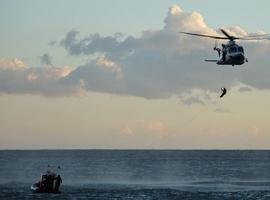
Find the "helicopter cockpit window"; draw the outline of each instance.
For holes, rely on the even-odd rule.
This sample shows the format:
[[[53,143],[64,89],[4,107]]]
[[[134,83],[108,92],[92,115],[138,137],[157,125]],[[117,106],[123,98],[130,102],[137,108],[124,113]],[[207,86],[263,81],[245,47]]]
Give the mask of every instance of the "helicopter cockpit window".
[[[229,49],[229,53],[233,53],[237,52],[237,48],[235,47],[230,47]]]
[[[238,52],[244,52],[244,51],[243,47],[239,46],[238,48]]]

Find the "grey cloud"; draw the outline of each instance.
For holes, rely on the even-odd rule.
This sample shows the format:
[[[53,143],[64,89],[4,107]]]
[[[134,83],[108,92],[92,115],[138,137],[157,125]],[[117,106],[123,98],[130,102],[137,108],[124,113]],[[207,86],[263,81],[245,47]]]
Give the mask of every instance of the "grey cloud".
[[[252,91],[252,88],[243,86],[244,87],[241,87],[237,90],[240,92],[248,92]]]
[[[40,57],[41,61],[41,65],[42,64],[53,66],[51,58],[46,52],[45,54],[44,54]]]
[[[47,44],[52,47],[56,45],[57,41],[53,40],[54,41],[51,41]]]
[[[178,97],[183,104],[187,106],[190,106],[196,104],[205,105],[211,103],[213,103],[213,99],[212,98],[209,94],[208,92],[202,91],[194,90],[182,94],[178,96]]]
[[[128,37],[121,41],[122,35],[118,33],[117,33],[113,36],[102,36],[98,33],[93,34],[80,40],[76,38],[79,32],[75,30],[71,30],[73,31],[68,32],[65,37],[60,43],[71,55],[78,55],[83,54],[87,55],[97,53],[117,52],[121,52],[123,53],[128,52],[137,45],[137,40],[131,36]]]
[[[90,63],[79,67],[67,76],[61,80],[65,85],[74,85],[74,83],[78,83],[81,79],[83,81],[85,85],[85,89],[89,90],[87,91],[106,92],[110,93],[119,94],[124,93],[125,89],[124,88],[125,84],[123,84],[123,80],[119,80],[117,76],[114,72],[103,69],[98,66],[94,63]]]
[[[201,98],[197,96],[192,96],[194,97],[184,98],[186,99],[181,99],[181,102],[185,105],[190,106],[194,104],[198,104],[205,105],[205,103]]]

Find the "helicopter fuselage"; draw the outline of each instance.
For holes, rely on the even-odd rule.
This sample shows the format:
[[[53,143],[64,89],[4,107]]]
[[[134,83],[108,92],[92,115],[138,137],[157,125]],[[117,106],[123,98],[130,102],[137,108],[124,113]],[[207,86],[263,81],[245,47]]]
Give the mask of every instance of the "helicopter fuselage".
[[[226,44],[222,44],[222,55],[221,59],[216,62],[216,64],[221,65],[233,65],[231,66],[237,65],[241,65],[245,63],[246,61],[246,60],[243,47],[237,44],[233,41],[230,41]]]

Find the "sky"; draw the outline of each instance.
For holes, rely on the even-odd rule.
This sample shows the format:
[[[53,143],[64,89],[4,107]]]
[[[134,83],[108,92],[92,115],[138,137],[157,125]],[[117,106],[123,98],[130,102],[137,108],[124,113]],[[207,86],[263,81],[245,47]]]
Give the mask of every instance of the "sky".
[[[212,63],[205,63],[203,59],[214,59],[218,56],[213,52],[214,40],[181,35],[179,31],[197,32],[205,34],[220,35],[219,28],[224,28],[231,34],[237,36],[270,32],[270,25],[269,1],[229,1],[224,2],[211,0],[198,1],[194,0],[173,1],[169,0],[129,1],[124,0],[108,1],[102,0],[80,1],[2,0],[0,4],[0,30],[0,149],[270,149],[270,125],[268,121],[270,114],[267,110],[270,106],[270,72],[268,56],[270,52],[270,40],[261,41],[239,42],[245,49],[249,62],[237,67],[227,66],[220,67]],[[227,87],[228,93],[224,98],[220,99],[221,87]]]

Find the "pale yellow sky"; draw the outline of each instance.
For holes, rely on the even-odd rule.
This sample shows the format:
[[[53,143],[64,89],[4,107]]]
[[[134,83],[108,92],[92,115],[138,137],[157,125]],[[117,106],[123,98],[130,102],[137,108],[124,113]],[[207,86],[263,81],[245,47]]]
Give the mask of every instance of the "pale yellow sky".
[[[197,104],[192,106],[185,106],[176,97],[167,99],[149,100],[142,98],[119,96],[97,93],[89,93],[84,97],[68,97],[50,98],[31,95],[1,95],[0,102],[1,107],[0,118],[0,145],[0,149],[65,148],[157,148],[175,149],[226,148],[241,149],[258,148],[262,149],[270,147],[270,126],[269,122],[270,114],[267,110],[270,102],[270,93],[266,91],[240,92],[233,88],[222,100],[215,94],[211,94],[213,100],[206,105]]]

